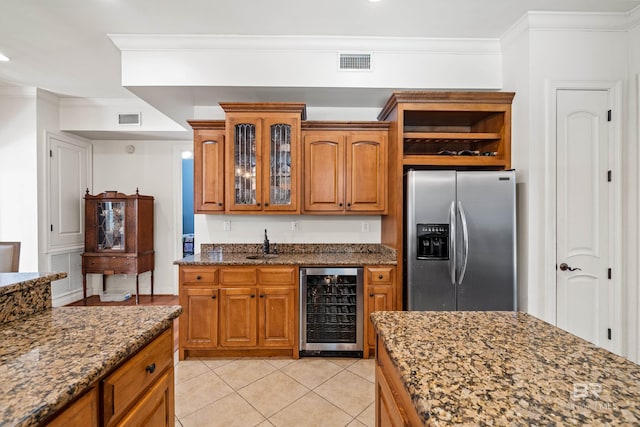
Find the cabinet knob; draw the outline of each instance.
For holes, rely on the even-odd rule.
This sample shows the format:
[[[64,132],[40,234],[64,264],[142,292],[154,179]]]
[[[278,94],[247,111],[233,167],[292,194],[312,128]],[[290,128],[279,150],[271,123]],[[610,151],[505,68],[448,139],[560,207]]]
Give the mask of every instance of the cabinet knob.
[[[251,298],[255,298],[255,294],[251,294],[250,296]]]
[[[199,274],[197,277],[196,275],[196,280],[201,280],[202,278]]]
[[[216,299],[216,295],[212,295],[211,298],[212,299]]]
[[[373,297],[374,295],[374,294],[372,291],[369,295],[369,297]]]
[[[224,205],[220,202],[218,202],[218,206],[222,207]]]
[[[379,279],[383,279],[384,276],[381,274],[379,274],[378,277]]]
[[[261,202],[260,204],[259,202],[255,205],[260,206],[261,206]]]
[[[151,364],[146,366],[145,371],[151,374],[155,371],[156,367],[155,363],[153,363]]]
[[[270,203],[265,203],[264,205],[265,207],[270,205],[268,204]]]
[[[264,294],[259,294],[261,295],[258,297],[263,298],[266,296]]]
[[[339,206],[342,207],[343,205],[343,203],[339,203]]]
[[[351,203],[347,203],[347,207],[350,207],[351,205]]]

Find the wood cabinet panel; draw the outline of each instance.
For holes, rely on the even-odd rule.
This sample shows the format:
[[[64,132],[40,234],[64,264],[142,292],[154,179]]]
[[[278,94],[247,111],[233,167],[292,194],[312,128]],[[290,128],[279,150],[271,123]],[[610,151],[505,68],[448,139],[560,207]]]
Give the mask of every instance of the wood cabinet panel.
[[[224,129],[211,130],[203,129],[194,130],[194,213],[200,213],[217,212],[224,211],[224,184],[225,140]]]
[[[179,299],[184,311],[179,323],[180,331],[179,339],[182,346],[188,346],[191,348],[209,348],[218,346],[219,291],[217,288],[209,288],[193,287],[189,286],[181,289]]]
[[[297,274],[296,276],[297,269],[294,267],[261,267],[257,269],[258,279],[258,283],[263,286],[267,285],[288,286],[293,286],[297,285]]]
[[[206,285],[214,285],[218,284],[218,278],[219,272],[218,268],[212,267],[189,267],[185,266],[185,267],[180,268],[180,280],[182,284],[195,285],[201,284]]]
[[[387,130],[367,131],[345,130],[304,130],[303,135],[304,167],[304,192],[303,213],[326,213],[385,214],[387,209]]]
[[[173,367],[173,353],[172,348],[173,340],[172,329],[169,329],[144,348],[113,373],[103,380],[103,406],[105,425],[113,425],[138,399],[141,393],[154,383],[165,370]]]
[[[257,273],[255,267],[228,267],[220,269],[220,283],[225,286],[234,285],[255,285],[257,282]]]
[[[259,315],[258,322],[258,328],[259,334],[258,341],[258,345],[263,346],[279,346],[290,347],[294,345],[294,324],[297,320],[295,313],[295,298],[296,294],[295,289],[289,288],[261,287],[259,290],[259,298],[258,309]]]
[[[174,380],[173,369],[171,369],[162,374],[161,376],[151,388],[136,404],[132,409],[121,421],[116,424],[119,427],[142,427],[146,426],[163,427],[172,427],[175,425],[174,408],[174,389],[173,384]]]
[[[375,347],[375,331],[372,323],[370,319],[370,314],[375,311],[389,311],[395,309],[395,282],[396,266],[367,266],[365,269],[365,299],[364,306],[365,320],[364,324],[365,348],[365,354],[373,354]]]
[[[47,424],[48,427],[96,427],[100,424],[98,422],[99,408],[98,410],[99,400],[98,387],[92,387],[85,395],[81,397],[69,407]]]
[[[257,342],[257,323],[256,319],[257,315],[257,300],[256,296],[257,292],[256,288],[249,288],[240,287],[236,288],[222,288],[220,291],[221,304],[220,309],[220,345],[224,347],[249,347],[256,346]]]

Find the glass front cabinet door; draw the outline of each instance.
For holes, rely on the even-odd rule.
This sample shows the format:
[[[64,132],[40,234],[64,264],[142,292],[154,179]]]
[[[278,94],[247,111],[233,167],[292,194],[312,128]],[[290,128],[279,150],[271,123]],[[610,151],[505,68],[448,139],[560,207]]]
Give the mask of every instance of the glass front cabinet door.
[[[229,211],[249,211],[296,212],[298,208],[296,193],[297,179],[297,159],[299,147],[299,137],[300,121],[299,117],[280,117],[245,118],[232,116],[228,119],[231,143],[229,156],[232,166],[228,182],[233,182],[234,190],[229,192]]]
[[[99,252],[104,251],[124,251],[126,246],[125,241],[126,236],[125,229],[126,206],[124,201],[112,201],[107,200],[96,203],[97,244],[97,249]]]

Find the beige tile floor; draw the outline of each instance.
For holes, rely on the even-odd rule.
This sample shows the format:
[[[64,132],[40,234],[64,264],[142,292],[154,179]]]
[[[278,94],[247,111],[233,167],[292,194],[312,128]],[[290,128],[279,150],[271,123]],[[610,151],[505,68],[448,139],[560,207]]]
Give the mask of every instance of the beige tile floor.
[[[315,358],[287,359],[193,359],[177,362],[175,369],[175,399],[176,427],[255,426],[291,426],[300,427],[325,426],[374,427],[374,359]]]

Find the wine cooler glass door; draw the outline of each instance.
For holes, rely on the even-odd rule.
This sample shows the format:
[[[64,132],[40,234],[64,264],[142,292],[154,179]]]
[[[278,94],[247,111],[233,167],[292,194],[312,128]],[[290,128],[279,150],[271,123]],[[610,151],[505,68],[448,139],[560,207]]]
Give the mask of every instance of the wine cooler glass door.
[[[363,347],[363,268],[302,268],[301,273],[301,322],[300,335],[301,350],[314,351],[362,351]]]

